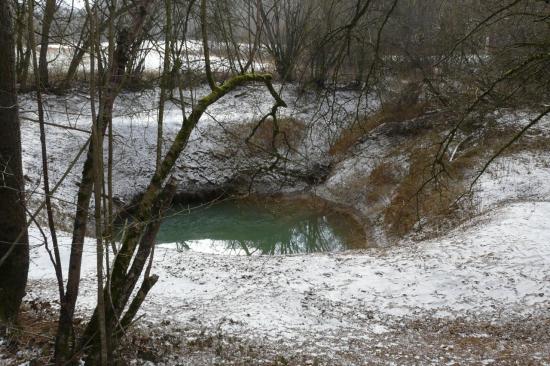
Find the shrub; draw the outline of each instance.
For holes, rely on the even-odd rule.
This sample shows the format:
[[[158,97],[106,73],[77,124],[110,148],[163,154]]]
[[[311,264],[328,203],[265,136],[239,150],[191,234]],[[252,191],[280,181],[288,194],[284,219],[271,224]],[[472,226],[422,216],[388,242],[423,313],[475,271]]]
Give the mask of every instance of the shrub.
[[[392,191],[399,181],[399,174],[398,169],[400,169],[390,162],[384,162],[373,169],[366,182],[367,194],[366,198],[369,203],[374,203],[378,201],[383,197],[385,197]]]
[[[432,165],[434,161],[437,145],[428,143],[412,149],[409,154],[409,169],[394,192],[390,203],[385,211],[384,217],[386,232],[390,235],[401,237],[409,233],[420,220],[432,229],[438,230],[443,227],[450,226],[462,212],[457,205],[457,199],[463,196],[467,191],[467,181],[466,176],[472,167],[477,165],[477,155],[465,155],[445,167],[446,173],[439,175],[437,179],[433,179]],[[438,135],[434,134],[430,139],[434,142]]]
[[[274,148],[281,149],[287,148],[293,150],[297,149],[304,136],[306,128],[304,122],[290,117],[284,117],[279,119],[278,117],[276,127],[272,118],[268,118],[259,124],[259,121],[249,122],[238,126],[232,131],[239,139],[243,139],[247,141],[250,148],[255,151],[270,151]]]
[[[362,140],[362,138],[381,125],[388,122],[402,122],[416,118],[424,114],[428,107],[428,103],[416,103],[408,105],[401,103],[389,103],[385,105],[377,112],[370,116],[361,118],[353,123],[349,128],[342,130],[340,134],[332,144],[329,150],[329,154],[333,156],[343,155],[352,147]]]

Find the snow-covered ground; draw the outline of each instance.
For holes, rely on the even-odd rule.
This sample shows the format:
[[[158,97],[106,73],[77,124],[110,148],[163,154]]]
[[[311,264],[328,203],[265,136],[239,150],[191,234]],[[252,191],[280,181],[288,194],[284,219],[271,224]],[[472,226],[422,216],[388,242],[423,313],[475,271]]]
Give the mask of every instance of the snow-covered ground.
[[[284,256],[226,256],[188,251],[180,252],[170,245],[158,246],[153,272],[161,276],[144,305],[135,333],[148,335],[159,348],[156,361],[171,364],[324,364],[328,365],[403,364],[461,365],[466,364],[550,364],[550,157],[547,153],[523,152],[499,158],[472,190],[481,214],[438,238],[417,242],[404,240],[394,246],[333,254],[315,254]],[[235,173],[245,162],[230,163],[219,150],[222,132],[230,125],[259,118],[270,106],[267,94],[254,85],[227,96],[204,117],[192,137],[187,153],[175,170],[184,188],[207,184],[215,171],[218,184]],[[118,197],[127,198],[141,191],[153,170],[157,95],[152,93],[122,95],[115,114],[115,190]],[[293,101],[284,113],[317,127],[308,130],[307,142],[297,154],[313,161],[327,150],[335,116],[343,118],[356,110],[350,92],[341,92],[336,104],[310,103],[318,98],[300,95],[292,88],[285,88],[286,98]],[[333,190],[345,188],[357,172],[367,175],[386,155],[393,142],[380,135],[359,144],[358,153],[336,163],[328,180],[315,193],[335,200]],[[32,257],[26,301],[45,301],[55,303],[57,297],[54,273],[37,227],[30,228]],[[85,132],[48,126],[51,176],[56,182],[89,135]],[[48,121],[89,130],[90,120],[87,98],[73,95],[66,98],[48,97],[47,112]],[[40,154],[37,124],[27,120],[22,123],[24,162],[30,196],[39,201],[40,181]],[[95,302],[95,242],[86,240],[78,313],[87,317]],[[78,167],[56,194],[59,211],[70,215],[80,172]],[[166,117],[166,137],[169,142],[181,122],[181,113],[170,108]],[[68,263],[70,236],[60,233],[62,262]],[[26,98],[21,105],[23,116],[32,118],[33,103]],[[4,349],[0,340],[0,365],[16,361],[1,358]],[[392,156],[396,164],[407,164],[403,156]],[[515,116],[510,121],[525,120],[524,116]],[[127,114],[138,106],[138,113]]]
[[[375,342],[380,350],[404,341],[396,338],[404,323],[419,319],[427,323],[441,321],[457,321],[497,325],[510,324],[521,320],[548,319],[550,305],[550,202],[525,202],[506,205],[457,228],[442,238],[418,243],[406,243],[392,248],[330,254],[248,257],[216,255],[190,252],[178,252],[168,245],[157,249],[154,270],[160,277],[143,309],[144,317],[138,327],[164,330],[185,329],[178,334],[183,340],[214,331],[226,337],[236,337],[243,345],[260,343],[269,350],[257,357],[272,357],[271,351],[290,358],[299,356],[318,360],[323,364],[345,364],[350,356],[353,364],[396,359],[387,354],[386,358],[366,352],[349,354],[345,351],[361,352],[359,344]],[[33,248],[28,299],[56,300],[56,290],[53,271],[42,246]],[[88,315],[95,301],[94,266],[95,261],[94,244],[91,239],[86,246],[79,311]],[[483,361],[483,355],[453,353],[452,348],[446,352],[448,364],[463,364],[468,358],[476,364]],[[550,350],[543,348],[524,361],[537,364],[550,359]],[[440,364],[439,353],[431,355],[418,350],[424,364]],[[67,258],[70,238],[66,235],[61,238],[63,258]],[[30,232],[34,244],[41,243],[41,237],[34,227]],[[489,360],[505,356],[495,349]],[[185,344],[171,356],[187,353]],[[410,362],[403,361],[398,364],[416,364],[413,358]],[[482,326],[474,332],[484,332]]]
[[[227,131],[233,127],[257,121],[271,109],[272,99],[264,85],[251,85],[234,91],[209,108],[193,132],[188,146],[173,171],[181,191],[190,192],[211,187],[220,187],[237,178],[241,172],[257,170],[272,163],[273,157],[251,160],[245,155],[246,149],[242,149],[243,139],[235,140]],[[114,141],[114,195],[123,200],[128,200],[143,190],[153,175],[154,167],[157,126],[158,89],[141,93],[122,93],[117,100],[113,118]],[[353,91],[338,91],[335,97],[312,93],[300,93],[295,85],[277,86],[290,107],[281,109],[281,116],[294,118],[306,124],[306,135],[292,160],[295,169],[306,171],[310,162],[319,162],[328,149],[328,142],[356,110],[357,102]],[[68,130],[57,126],[46,126],[52,186],[60,179],[89,137],[91,118],[89,101],[85,95],[72,94],[65,97],[50,95],[45,97],[45,114],[48,122],[79,129]],[[22,140],[24,169],[28,179],[27,188],[32,201],[41,201],[41,156],[35,104],[30,94],[20,97],[20,108],[22,117]],[[85,154],[81,155],[79,162],[62,184],[56,195],[62,199],[55,201],[62,211],[72,212],[76,197],[77,184],[80,179],[81,167]],[[168,103],[165,115],[164,130],[165,149],[170,144],[182,124],[182,112],[174,104]],[[189,103],[208,93],[206,87],[200,87],[187,94]],[[280,176],[270,176],[266,179],[281,181]],[[288,188],[297,182],[286,182]]]
[[[526,340],[513,340],[514,331],[534,332],[538,324],[548,324],[550,301],[550,192],[548,186],[548,156],[524,153],[499,159],[476,187],[475,195],[484,213],[439,238],[420,242],[403,241],[396,246],[335,254],[246,257],[206,254],[189,251],[179,252],[171,245],[158,247],[154,271],[161,276],[143,309],[144,317],[137,329],[156,329],[159,338],[166,333],[179,340],[200,339],[213,335],[254,348],[254,354],[243,354],[257,361],[282,356],[296,364],[316,360],[324,364],[362,364],[370,362],[404,364],[504,364],[527,357],[528,363],[543,364],[550,358],[550,348],[533,341],[530,349],[509,354],[512,340],[524,348]],[[33,253],[29,299],[56,299],[53,272],[42,247],[35,247]],[[79,304],[80,313],[87,315],[95,302],[94,243],[90,238],[85,254],[84,283]],[[211,349],[196,351],[191,345],[171,345],[172,362],[178,357],[191,357],[199,364],[231,359],[227,354],[217,356]],[[460,348],[464,339],[480,342],[486,337],[501,345],[495,349],[482,345]],[[62,238],[63,257],[67,258],[70,237]],[[443,332],[440,328],[458,327],[462,328],[458,334]],[[404,358],[408,352],[399,353],[404,347],[421,360]],[[37,230],[32,228],[33,243],[42,242]],[[415,349],[412,338],[429,344]],[[534,322],[533,329],[527,330],[521,327]],[[438,339],[427,338],[437,329]]]

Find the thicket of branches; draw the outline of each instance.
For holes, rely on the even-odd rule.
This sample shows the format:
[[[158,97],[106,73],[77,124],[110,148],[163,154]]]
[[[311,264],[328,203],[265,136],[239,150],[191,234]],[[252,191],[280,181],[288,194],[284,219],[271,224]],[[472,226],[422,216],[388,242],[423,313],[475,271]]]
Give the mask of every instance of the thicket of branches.
[[[112,364],[118,346],[157,277],[151,273],[154,241],[162,212],[171,202],[175,189],[171,171],[178,157],[184,152],[191,133],[208,108],[230,92],[246,84],[259,83],[269,90],[274,106],[260,122],[270,118],[277,127],[277,110],[285,105],[272,82],[299,82],[303,87],[327,90],[344,87],[357,89],[359,102],[377,94],[385,104],[399,99],[406,106],[420,99],[430,103],[431,108],[452,111],[455,117],[454,124],[434,160],[434,178],[443,171],[451,144],[470,115],[506,107],[527,107],[537,114],[528,127],[549,113],[550,73],[550,6],[547,1],[525,0],[454,1],[380,0],[219,0],[85,0],[82,7],[72,7],[68,1],[9,0],[13,12],[2,12],[13,21],[14,67],[19,92],[32,91],[36,101],[41,132],[44,203],[19,225],[18,240],[1,242],[0,273],[6,274],[3,262],[28,257],[28,251],[13,251],[14,245],[24,245],[26,227],[45,209],[51,237],[51,259],[57,275],[60,306],[59,320],[53,362],[57,365],[73,364],[84,356],[88,364]],[[86,159],[82,169],[73,224],[73,237],[67,275],[64,279],[56,234],[56,220],[50,200],[59,183],[50,188],[43,102],[43,93],[70,93],[74,87],[89,94],[92,114],[92,135],[82,151]],[[117,214],[113,207],[113,108],[122,89],[159,87],[156,169],[119,244],[115,243],[113,224]],[[97,248],[98,303],[84,330],[78,334],[75,328],[75,308],[78,297],[84,240],[90,221],[94,225]],[[169,100],[183,111],[182,126],[168,150],[162,150],[165,103]],[[184,91],[198,83],[208,84],[208,93],[188,104],[183,97]],[[144,60],[149,51],[161,54],[162,64],[159,70],[146,70]],[[66,68],[52,68],[56,58],[67,58]],[[20,182],[1,188],[23,191]]]

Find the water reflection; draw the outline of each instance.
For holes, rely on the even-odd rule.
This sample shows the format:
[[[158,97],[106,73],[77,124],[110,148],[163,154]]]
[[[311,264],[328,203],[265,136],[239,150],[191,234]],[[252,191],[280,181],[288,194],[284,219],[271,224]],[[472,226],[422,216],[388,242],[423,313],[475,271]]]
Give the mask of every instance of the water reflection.
[[[257,202],[227,201],[209,206],[190,209],[174,209],[163,221],[157,239],[158,243],[172,243],[179,250],[190,250],[213,253],[245,255],[268,255],[339,251],[347,249],[365,247],[362,232],[350,217],[330,212],[323,212],[303,204],[289,203],[272,203],[264,204]]]

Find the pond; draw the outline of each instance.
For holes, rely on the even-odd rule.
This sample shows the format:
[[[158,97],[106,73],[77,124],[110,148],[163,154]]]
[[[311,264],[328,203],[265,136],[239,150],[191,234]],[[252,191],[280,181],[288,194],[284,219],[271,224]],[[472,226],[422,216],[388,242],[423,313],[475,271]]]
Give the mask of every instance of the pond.
[[[190,250],[209,253],[240,255],[272,255],[319,252],[335,252],[350,249],[365,248],[366,242],[361,227],[349,216],[312,206],[304,202],[271,202],[226,200],[221,202],[193,207],[174,207],[167,214],[161,225],[157,238],[159,244],[171,243],[179,250]]]

